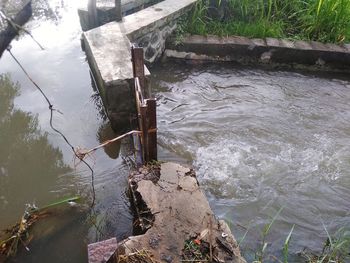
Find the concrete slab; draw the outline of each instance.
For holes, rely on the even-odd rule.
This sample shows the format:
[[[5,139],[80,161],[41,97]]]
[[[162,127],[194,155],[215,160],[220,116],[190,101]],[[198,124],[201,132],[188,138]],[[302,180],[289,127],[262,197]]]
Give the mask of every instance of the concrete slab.
[[[88,247],[88,262],[91,263],[99,263],[116,262],[113,258],[118,246],[118,244],[116,238],[112,238],[107,240],[95,243],[89,244]]]
[[[118,255],[127,255],[145,249],[151,253],[155,262],[180,262],[183,260],[193,262],[189,259],[183,258],[183,250],[185,246],[185,242],[191,238],[196,238],[201,242],[206,242],[212,245],[213,256],[220,262],[242,263],[246,262],[241,256],[238,246],[229,228],[225,222],[216,219],[205,196],[201,190],[193,170],[175,163],[163,163],[160,167],[160,171],[157,171],[159,177],[156,181],[152,170],[146,171],[144,170],[134,174],[130,177],[129,184],[134,196],[138,197],[136,204],[136,209],[141,209],[138,214],[142,216],[145,209],[153,215],[153,221],[151,226],[145,234],[138,236],[131,237],[121,242],[119,246]],[[228,247],[228,251],[221,248],[220,242],[224,242]],[[141,222],[145,220],[141,217],[134,222]]]
[[[180,0],[174,1],[170,0],[166,0],[158,4],[157,4],[133,14],[125,17],[123,22],[125,26],[126,33],[131,41],[154,30],[155,28],[160,27],[168,23],[173,20],[178,18],[186,12],[198,0]]]

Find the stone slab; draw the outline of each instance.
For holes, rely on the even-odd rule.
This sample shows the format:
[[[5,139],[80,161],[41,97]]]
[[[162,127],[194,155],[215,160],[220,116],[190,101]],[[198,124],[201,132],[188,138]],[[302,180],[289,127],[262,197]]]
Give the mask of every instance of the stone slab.
[[[88,262],[91,263],[103,263],[112,262],[111,259],[114,255],[118,247],[118,244],[116,238],[112,238],[107,240],[95,243],[89,244],[88,247]]]
[[[246,262],[241,256],[238,246],[229,228],[225,222],[216,219],[205,196],[201,190],[198,182],[193,171],[189,168],[173,163],[163,163],[160,167],[160,175],[157,181],[142,178],[149,178],[147,173],[143,171],[141,175],[137,173],[131,176],[129,183],[134,192],[134,196],[139,196],[141,201],[137,202],[148,209],[154,216],[154,221],[150,229],[142,235],[130,237],[120,243],[118,253],[126,255],[145,249],[153,255],[154,262],[181,262],[182,251],[185,245],[185,241],[190,238],[197,237],[202,233],[207,233],[202,239],[213,245],[213,255],[225,262],[240,263]],[[215,239],[226,236],[225,240],[230,248],[232,253],[223,251]],[[141,222],[140,218],[137,218],[136,222]],[[150,175],[154,172],[149,171]]]
[[[197,0],[179,0],[175,1],[171,0],[166,0],[157,4],[133,14],[125,17],[123,22],[125,26],[126,33],[131,41],[164,25],[171,21],[178,18],[191,8],[192,6]]]

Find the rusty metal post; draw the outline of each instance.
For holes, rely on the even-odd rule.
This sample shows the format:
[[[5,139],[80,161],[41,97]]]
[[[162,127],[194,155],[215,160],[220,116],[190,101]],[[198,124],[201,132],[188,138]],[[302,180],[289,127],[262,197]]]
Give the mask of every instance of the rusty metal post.
[[[121,0],[115,0],[115,4],[116,20],[117,22],[122,21],[122,11]]]
[[[149,146],[148,148],[149,142],[148,130],[147,115],[147,107],[148,106],[144,105],[140,107],[140,122],[139,122],[141,127],[140,128],[142,133],[141,138],[141,142],[143,155],[143,159],[144,163],[148,163],[150,161],[149,154]]]
[[[141,89],[143,94],[141,95],[145,96],[145,79],[144,60],[144,52],[143,48],[139,47],[134,47],[133,45],[132,50],[132,54],[133,72],[134,78],[138,77],[140,82]]]
[[[88,0],[88,14],[89,28],[94,28],[98,26],[99,25],[98,18],[96,3],[96,0]]]
[[[156,101],[153,97],[152,99],[147,99],[146,102],[147,107],[147,111],[148,137],[148,153],[149,161],[156,160],[157,160],[157,127],[156,106]]]
[[[157,136],[156,129],[157,131],[156,108],[156,99],[149,99],[149,94],[147,91],[145,75],[144,62],[144,53],[143,48],[132,47],[131,53],[132,53],[133,74],[135,79],[135,85],[136,105],[138,113],[139,127],[142,133],[141,137],[142,155],[144,163],[149,162],[153,160],[157,160]],[[142,98],[140,100],[139,92]]]

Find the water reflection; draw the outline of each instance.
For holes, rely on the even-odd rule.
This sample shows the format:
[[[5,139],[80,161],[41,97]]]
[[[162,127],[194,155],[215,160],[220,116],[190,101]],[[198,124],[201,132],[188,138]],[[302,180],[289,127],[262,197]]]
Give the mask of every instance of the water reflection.
[[[0,78],[0,212],[0,227],[3,227],[17,219],[23,213],[24,205],[39,200],[44,200],[51,201],[55,196],[48,191],[53,189],[58,175],[69,172],[70,168],[63,162],[63,157],[61,151],[53,146],[48,142],[47,133],[41,131],[38,125],[38,121],[36,117],[30,113],[14,108],[14,98],[19,95],[19,84],[12,81],[9,75],[1,73]]]

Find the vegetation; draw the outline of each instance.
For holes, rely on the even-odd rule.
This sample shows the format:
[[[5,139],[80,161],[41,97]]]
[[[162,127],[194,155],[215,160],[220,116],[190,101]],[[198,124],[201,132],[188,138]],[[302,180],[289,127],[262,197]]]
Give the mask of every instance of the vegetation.
[[[284,241],[281,255],[277,256],[268,253],[268,247],[272,244],[267,241],[274,224],[282,212],[284,208],[282,206],[266,225],[264,225],[262,230],[257,229],[251,230],[249,225],[239,243],[239,247],[242,248],[242,244],[247,236],[248,232],[260,232],[260,237],[257,238],[261,241],[256,249],[248,249],[241,251],[245,254],[244,256],[252,260],[253,263],[275,262],[284,263],[295,261],[309,263],[340,263],[349,262],[350,258],[350,229],[347,227],[340,227],[332,236],[323,223],[323,227],[327,237],[322,250],[316,253],[305,250],[297,255],[293,255],[294,261],[289,259],[289,248],[293,233],[296,227],[295,225],[292,226]]]
[[[26,250],[29,251],[28,245],[33,237],[29,232],[31,227],[38,221],[46,217],[50,216],[52,212],[48,209],[64,204],[71,203],[80,199],[77,195],[76,197],[66,198],[47,205],[41,208],[39,208],[34,205],[27,204],[24,212],[19,222],[13,226],[5,230],[1,231],[4,236],[0,236],[0,260],[2,259],[1,257],[8,258],[16,255],[19,245],[23,245]]]
[[[350,0],[243,0],[200,0],[195,6],[180,28],[180,31],[193,34],[206,35],[211,34],[225,36],[232,35],[236,35],[259,38],[269,37],[299,39],[338,43],[350,42]],[[213,10],[217,10],[216,15],[213,15]]]

